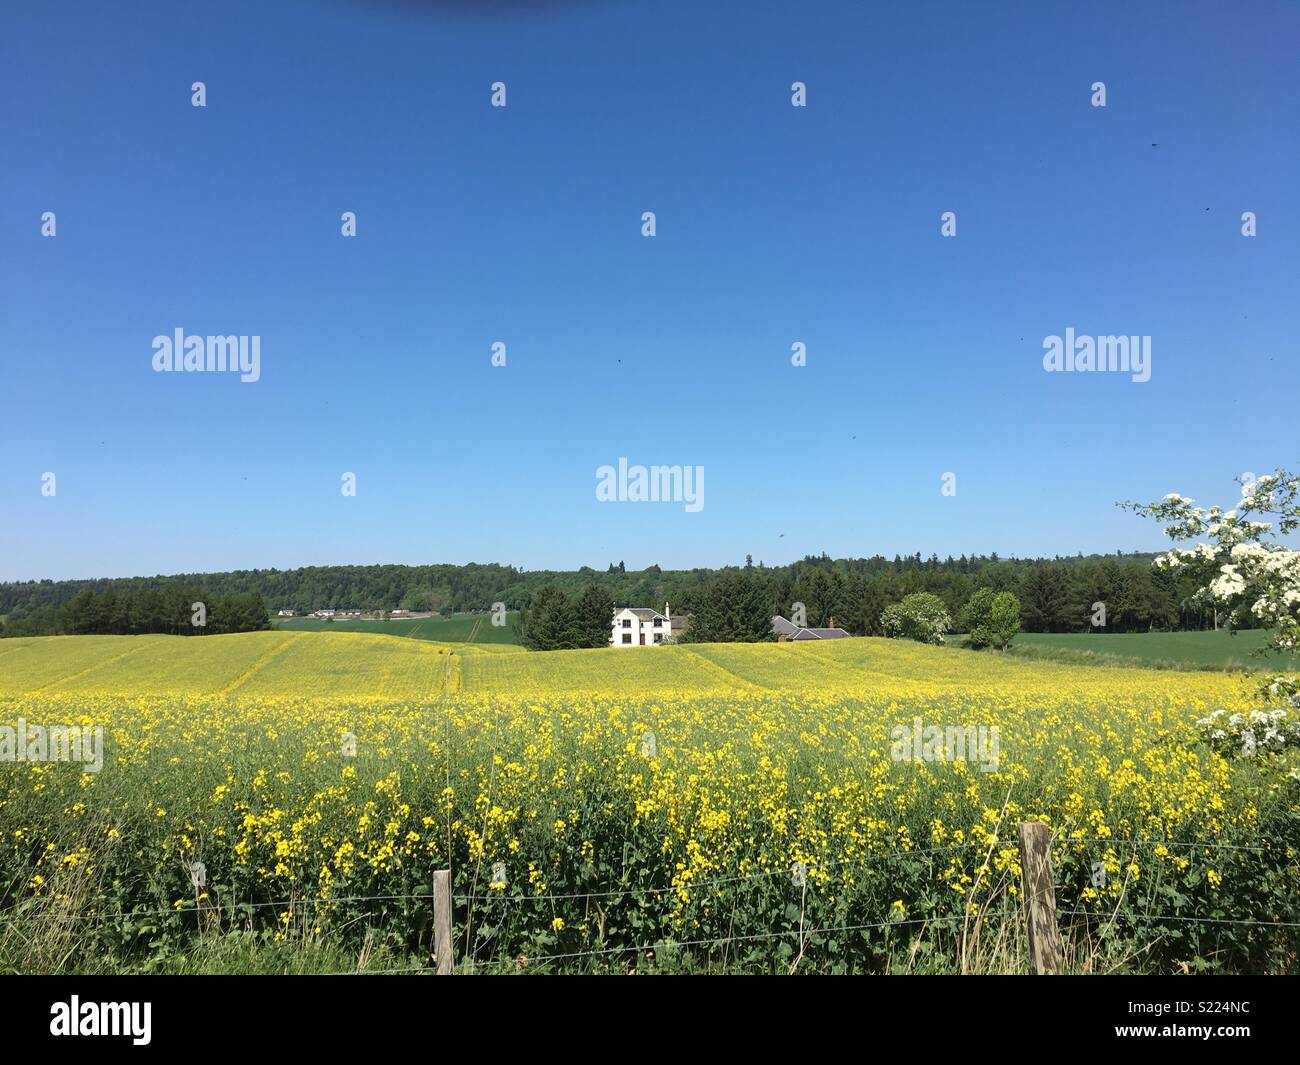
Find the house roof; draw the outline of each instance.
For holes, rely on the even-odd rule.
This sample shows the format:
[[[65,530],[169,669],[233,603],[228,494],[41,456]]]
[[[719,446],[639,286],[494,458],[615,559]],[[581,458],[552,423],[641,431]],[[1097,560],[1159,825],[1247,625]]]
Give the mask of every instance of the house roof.
[[[664,616],[654,609],[648,608],[633,608],[629,607],[625,609],[634,614],[641,620],[651,620],[655,618],[661,618]]]
[[[799,631],[799,627],[794,624],[782,616],[778,615],[772,618],[772,631],[778,635],[791,635]]]
[[[799,628],[788,636],[791,640],[831,639],[844,638],[850,635],[847,631],[841,628]]]

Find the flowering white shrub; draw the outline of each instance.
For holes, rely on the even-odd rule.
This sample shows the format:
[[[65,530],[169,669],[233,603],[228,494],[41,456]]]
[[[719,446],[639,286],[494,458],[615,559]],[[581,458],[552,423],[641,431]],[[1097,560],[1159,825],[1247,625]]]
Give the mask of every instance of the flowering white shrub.
[[[1241,482],[1241,497],[1236,507],[1226,511],[1217,506],[1206,508],[1195,506],[1195,501],[1172,492],[1155,504],[1120,504],[1164,524],[1166,534],[1175,541],[1207,539],[1188,548],[1175,548],[1155,560],[1157,568],[1189,568],[1200,585],[1198,598],[1225,612],[1227,627],[1264,626],[1275,630],[1267,648],[1290,653],[1300,649],[1300,552],[1286,547],[1277,540],[1300,529],[1300,478],[1280,468],[1277,472]],[[1300,677],[1279,675],[1268,678],[1260,688],[1266,698],[1300,706]]]
[[[1197,721],[1208,741],[1221,753],[1252,757],[1265,752],[1278,752],[1291,748],[1300,748],[1300,716],[1284,707],[1270,710],[1252,710],[1246,713],[1236,712],[1230,714],[1222,708]]]
[[[931,644],[942,644],[946,633],[951,626],[951,619],[942,601],[931,593],[919,592],[906,596],[901,603],[890,605],[880,616],[883,633],[891,638],[904,637]]]

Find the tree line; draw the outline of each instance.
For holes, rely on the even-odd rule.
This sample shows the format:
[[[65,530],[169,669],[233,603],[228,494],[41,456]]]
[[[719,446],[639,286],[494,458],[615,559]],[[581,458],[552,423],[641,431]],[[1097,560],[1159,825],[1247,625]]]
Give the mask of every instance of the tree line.
[[[736,602],[758,600],[745,622],[720,623],[734,638],[762,612],[790,617],[795,603],[803,603],[808,626],[839,626],[854,635],[887,635],[884,619],[888,608],[919,592],[934,595],[951,619],[961,619],[968,604],[979,592],[981,605],[1006,592],[1016,601],[1020,629],[1032,632],[1138,632],[1206,629],[1217,625],[1213,606],[1191,601],[1198,587],[1176,570],[1155,570],[1149,557],[1109,557],[1029,562],[989,560],[977,568],[916,565],[891,566],[874,570],[844,566],[828,559],[805,559],[802,564],[774,571],[747,566],[727,572],[731,577],[702,582],[672,601],[674,613],[705,613],[708,631],[719,628],[718,618],[737,617]],[[1002,598],[998,612],[1005,617],[1010,599]]]
[[[256,591],[213,596],[207,589],[175,587],[163,590],[146,587],[119,589],[110,586],[102,590],[84,588],[62,606],[41,606],[21,618],[8,618],[0,627],[0,635],[13,636],[72,634],[130,635],[143,634],[200,635],[255,631],[269,628],[268,611],[262,596]]]
[[[600,571],[587,566],[575,571],[525,571],[509,565],[349,566],[74,581],[0,582],[0,612],[8,635],[63,631],[59,612],[84,591],[133,595],[147,590],[193,602],[208,594],[207,603],[223,597],[258,594],[269,610],[290,609],[306,612],[318,608],[392,609],[395,605],[445,612],[486,611],[499,601],[512,610],[536,611],[535,617],[555,609],[554,589],[575,603],[593,586],[602,589],[614,603],[700,614],[698,632],[739,633],[756,625],[757,606],[740,621],[736,598],[762,600],[764,613],[789,615],[795,601],[805,603],[809,626],[837,625],[856,635],[883,635],[881,618],[886,608],[919,591],[936,595],[955,619],[975,591],[1010,592],[1019,599],[1021,628],[1031,632],[1188,630],[1215,627],[1213,606],[1190,601],[1197,584],[1178,570],[1152,570],[1152,555],[1121,554],[1040,560],[1004,559],[995,554],[923,559],[920,555],[850,559],[810,556],[788,565],[768,566],[747,559],[743,565],[717,569],[665,570],[657,566],[630,572],[622,561]],[[1092,625],[1096,603],[1105,603],[1105,627]]]
[[[690,614],[690,623],[680,639],[686,642],[752,642],[772,639],[771,618],[778,614],[791,618],[800,603],[808,627],[841,627],[853,635],[932,638],[955,627],[969,633],[972,646],[1005,646],[1015,632],[1139,632],[1214,628],[1214,608],[1189,601],[1196,588],[1175,571],[1153,569],[1150,556],[1139,558],[1112,557],[1029,563],[988,561],[974,571],[914,564],[880,569],[852,568],[828,559],[807,559],[801,564],[776,570],[750,565],[719,571],[677,591],[629,603],[661,609],[666,599],[675,615]],[[563,604],[568,598],[561,587],[549,584],[537,598],[541,608],[525,611],[526,646],[545,649],[607,645],[611,615],[607,611],[603,627],[594,622],[578,637]],[[600,587],[592,583],[584,598]]]

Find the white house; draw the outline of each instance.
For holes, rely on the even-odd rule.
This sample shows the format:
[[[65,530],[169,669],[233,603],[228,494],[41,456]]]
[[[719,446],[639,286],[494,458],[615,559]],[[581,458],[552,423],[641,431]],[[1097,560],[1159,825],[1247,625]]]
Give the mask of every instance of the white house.
[[[650,608],[636,608],[626,607],[616,610],[612,623],[611,646],[619,647],[630,646],[647,646],[665,642],[672,633],[672,621],[669,607],[666,603],[664,614]]]

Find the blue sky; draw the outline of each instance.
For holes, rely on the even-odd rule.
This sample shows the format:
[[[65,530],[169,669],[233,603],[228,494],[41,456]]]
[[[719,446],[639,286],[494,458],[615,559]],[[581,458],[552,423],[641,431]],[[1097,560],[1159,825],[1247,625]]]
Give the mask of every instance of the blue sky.
[[[1049,554],[1160,547],[1158,531],[1111,504],[1177,490],[1207,502],[1234,503],[1232,477],[1298,463],[1300,213],[1300,10],[1294,4],[681,4],[664,2],[444,3],[287,0],[276,4],[6,4],[0,24],[0,410],[0,579],[123,575],[330,563],[500,561],[532,568],[686,566],[894,552]],[[152,372],[152,338],[174,331],[261,336],[261,379]],[[1152,378],[1043,372],[1043,337],[1078,332],[1152,336]],[[595,469],[618,461],[704,466],[705,506],[597,503]],[[490,84],[506,82],[508,107],[490,107]],[[790,106],[791,82],[807,83],[808,107]],[[358,236],[340,235],[341,212],[357,212]],[[1241,212],[1257,213],[1259,236],[1241,236]],[[942,212],[957,213],[957,237],[940,237]],[[1090,106],[1092,82],[1107,83],[1107,107]],[[657,236],[641,237],[641,212],[656,212]],[[57,237],[40,235],[43,211],[57,213]],[[495,340],[507,343],[507,367],[489,365]],[[207,84],[207,108],[190,106],[195,80]],[[357,474],[356,498],[340,494],[342,472]],[[807,344],[807,366],[790,366],[793,342]],[[41,496],[43,472],[57,474],[57,496]],[[942,473],[957,474],[957,495],[941,496]]]

